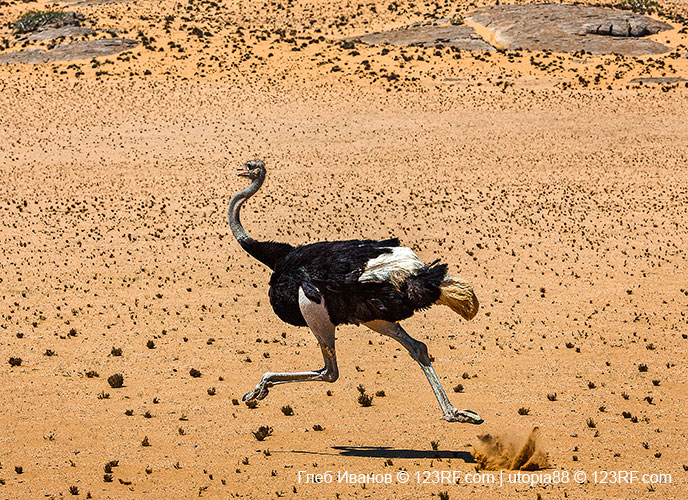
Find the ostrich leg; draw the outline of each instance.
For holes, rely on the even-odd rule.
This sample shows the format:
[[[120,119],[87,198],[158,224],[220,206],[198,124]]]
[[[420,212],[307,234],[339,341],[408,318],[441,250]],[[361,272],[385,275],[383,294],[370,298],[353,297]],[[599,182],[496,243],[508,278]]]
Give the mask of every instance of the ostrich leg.
[[[300,309],[309,327],[319,342],[325,363],[325,367],[319,370],[301,372],[279,373],[266,372],[257,386],[251,391],[243,396],[244,401],[256,399],[260,400],[266,397],[271,386],[285,383],[303,381],[320,381],[333,382],[338,379],[338,370],[335,349],[335,327],[331,322],[325,306],[324,297],[319,305],[307,298],[301,288],[299,288],[299,303]]]
[[[443,412],[443,419],[452,422],[460,422],[478,424],[484,422],[477,414],[469,410],[457,410],[450,402],[431,364],[430,358],[425,344],[414,339],[406,333],[399,323],[393,323],[381,320],[377,320],[363,324],[374,331],[392,338],[398,341],[409,353],[414,360],[418,362],[429,382]]]

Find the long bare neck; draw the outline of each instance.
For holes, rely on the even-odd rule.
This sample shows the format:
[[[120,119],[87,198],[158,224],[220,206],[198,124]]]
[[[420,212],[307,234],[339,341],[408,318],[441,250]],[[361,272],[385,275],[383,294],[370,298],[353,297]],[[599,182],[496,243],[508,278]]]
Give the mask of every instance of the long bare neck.
[[[252,253],[248,248],[253,247],[258,243],[247,234],[240,221],[240,210],[243,203],[257,192],[262,185],[264,180],[264,175],[257,178],[247,187],[233,196],[230,202],[228,210],[228,221],[232,232],[239,243],[247,252]]]
[[[243,249],[253,257],[270,268],[274,270],[277,263],[286,254],[294,248],[290,245],[271,241],[264,242],[256,241],[248,235],[241,223],[240,218],[240,210],[243,203],[257,192],[262,185],[264,180],[264,176],[260,176],[251,183],[248,187],[234,195],[230,202],[228,210],[228,221],[233,234]]]

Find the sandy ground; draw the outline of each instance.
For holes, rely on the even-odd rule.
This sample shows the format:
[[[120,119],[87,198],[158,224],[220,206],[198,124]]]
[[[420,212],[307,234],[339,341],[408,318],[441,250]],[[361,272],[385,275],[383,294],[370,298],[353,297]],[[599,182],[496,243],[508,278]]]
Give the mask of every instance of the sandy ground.
[[[0,498],[213,498],[575,498],[686,498],[688,491],[687,423],[688,273],[687,89],[683,86],[640,87],[629,82],[637,76],[688,76],[685,48],[657,58],[542,54],[476,56],[444,50],[356,47],[357,56],[333,43],[270,42],[280,25],[314,39],[388,28],[429,15],[456,14],[468,6],[400,4],[396,13],[384,3],[356,5],[343,2],[267,5],[239,2],[217,9],[209,3],[140,2],[69,5],[97,20],[97,26],[154,36],[157,48],[180,42],[189,57],[142,48],[128,55],[83,62],[0,66]],[[337,382],[277,386],[255,410],[233,402],[254,386],[264,371],[319,369],[322,360],[311,332],[280,323],[267,301],[268,271],[239,248],[225,224],[227,202],[245,183],[233,170],[251,158],[264,159],[270,171],[264,188],[244,207],[243,222],[253,237],[290,242],[398,236],[427,262],[441,257],[453,272],[473,282],[482,307],[470,323],[439,306],[404,322],[408,332],[428,344],[438,373],[456,407],[476,410],[486,421],[481,427],[446,423],[420,369],[399,345],[361,327],[340,327],[337,345],[341,376]],[[469,484],[479,433],[521,440],[537,425],[556,485],[501,484]],[[338,482],[344,473],[391,477],[391,484]],[[186,33],[195,24],[214,28],[208,44]],[[670,474],[671,484],[643,484],[643,474]],[[330,471],[332,483],[306,484],[306,475]],[[369,408],[357,404],[359,384],[376,397]],[[18,3],[1,7],[5,21],[28,7]],[[639,471],[632,482],[619,484],[613,471]],[[106,379],[116,373],[124,375],[124,387],[112,389]],[[687,37],[677,31],[661,36],[678,47]],[[265,424],[274,430],[263,442],[251,433]],[[160,26],[167,14],[176,16],[168,33]],[[582,485],[573,481],[576,470],[588,474]],[[686,15],[685,3],[666,4]]]

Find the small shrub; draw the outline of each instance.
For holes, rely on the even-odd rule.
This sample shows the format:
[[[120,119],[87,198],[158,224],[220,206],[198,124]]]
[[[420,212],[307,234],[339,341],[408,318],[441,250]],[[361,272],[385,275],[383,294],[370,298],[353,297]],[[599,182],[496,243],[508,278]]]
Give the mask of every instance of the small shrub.
[[[437,451],[439,447],[439,441],[435,440],[432,440],[431,442],[431,446],[432,450]]]
[[[292,416],[294,415],[294,411],[292,407],[289,405],[284,405],[286,406],[282,406],[281,409],[282,413],[286,416]]]
[[[146,346],[150,349],[154,349],[155,347],[155,342],[152,340],[148,340]]]
[[[265,440],[268,436],[272,435],[273,431],[273,428],[269,426],[262,426],[256,431],[252,431],[253,434],[256,439],[256,440],[261,441]]]
[[[380,397],[386,397],[386,394],[384,390],[380,390],[375,393],[375,396]]]
[[[460,383],[455,386],[454,385],[453,391],[456,393],[463,393],[464,391],[464,386]]]
[[[596,426],[596,424],[592,418],[588,418],[586,421],[588,428],[595,428]]]
[[[117,348],[113,346],[110,354],[115,357],[122,356],[122,352],[123,352],[121,348]]]
[[[79,495],[79,490],[77,486],[73,485],[69,487],[69,493],[76,496]]]
[[[374,398],[374,396],[363,393],[361,394],[360,394],[358,398],[358,402],[361,406],[366,407],[372,406],[372,402]]]
[[[446,491],[444,491],[439,493],[439,499],[442,500],[449,500],[449,493]]]
[[[101,392],[97,394],[97,398],[102,400],[104,399],[108,399],[110,398],[110,394],[103,391],[101,391]]]
[[[20,366],[22,363],[22,359],[18,357],[11,357],[10,356],[9,361],[10,366],[15,367]]]
[[[190,369],[189,373],[191,377],[198,378],[202,375],[200,371],[195,369],[196,368],[191,368],[193,369]]]
[[[142,439],[141,446],[146,447],[150,447],[151,445],[148,437],[146,436]]]
[[[312,427],[314,431],[323,431],[324,429],[324,427],[319,424],[316,424]]]
[[[211,387],[207,389],[207,392],[209,396],[213,396],[216,395],[216,389],[215,387]]]
[[[556,392],[554,393],[548,393],[547,395],[547,399],[550,401],[556,401],[557,399],[557,394]]]
[[[49,26],[58,27],[68,25],[78,25],[78,19],[83,19],[83,15],[78,14],[71,12],[64,12],[49,10],[44,11],[30,10],[21,16],[14,24],[14,33],[18,34],[34,32],[44,27]]]
[[[258,404],[258,401],[254,399],[252,400],[246,401],[246,405],[249,409],[253,409],[257,408]]]
[[[97,378],[99,377],[99,373],[98,372],[93,370],[90,370],[85,373],[85,374],[87,378]]]
[[[530,410],[529,408],[522,407],[518,409],[518,414],[524,416],[529,414]]]
[[[365,394],[366,390],[364,386],[361,384],[359,384],[357,388],[357,389],[361,395]]]
[[[639,372],[647,372],[648,370],[648,366],[645,364],[640,364],[638,367]]]

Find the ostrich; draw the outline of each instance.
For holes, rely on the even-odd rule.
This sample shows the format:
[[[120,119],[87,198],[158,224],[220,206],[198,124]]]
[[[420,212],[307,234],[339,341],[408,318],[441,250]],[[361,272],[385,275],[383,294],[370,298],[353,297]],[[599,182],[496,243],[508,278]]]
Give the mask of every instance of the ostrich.
[[[256,241],[247,234],[240,221],[240,210],[243,203],[257,192],[265,180],[266,170],[263,161],[254,160],[239,169],[238,175],[250,179],[252,184],[233,196],[228,207],[228,218],[231,231],[243,249],[273,271],[270,281],[269,299],[274,311],[281,320],[294,326],[308,326],[318,340],[326,366],[319,370],[285,373],[266,372],[253,390],[244,395],[243,401],[260,400],[266,397],[270,388],[278,384],[301,381],[319,381],[334,382],[339,378],[335,349],[335,327],[341,324],[362,324],[372,330],[398,341],[419,365],[427,378],[438,401],[446,421],[479,424],[484,421],[473,411],[456,409],[450,402],[432,366],[426,345],[410,336],[402,327],[399,322],[435,304],[444,304],[466,319],[472,319],[478,311],[478,301],[470,284],[447,274],[447,265],[436,261],[426,266],[410,248],[402,247],[397,238],[378,241],[372,240],[327,241],[297,246],[271,241]]]

